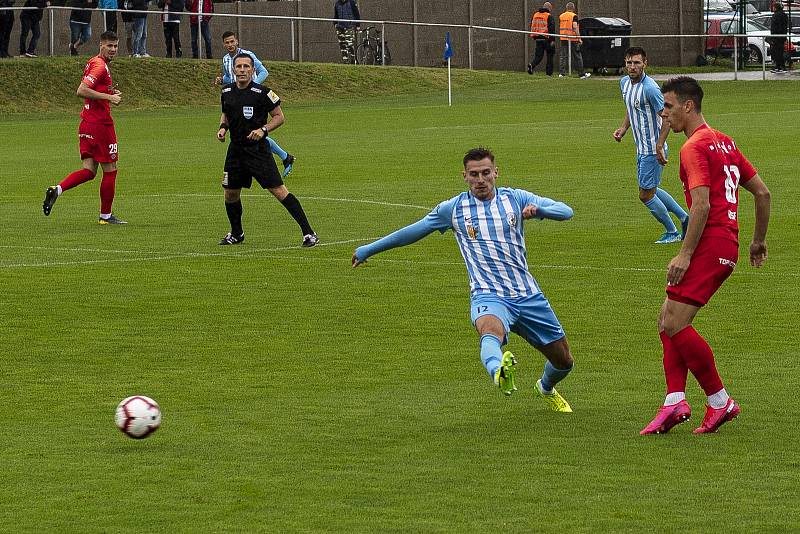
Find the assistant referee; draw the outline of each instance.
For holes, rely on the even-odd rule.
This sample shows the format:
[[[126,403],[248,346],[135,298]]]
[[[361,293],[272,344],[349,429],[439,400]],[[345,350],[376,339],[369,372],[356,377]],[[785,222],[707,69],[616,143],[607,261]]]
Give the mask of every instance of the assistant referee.
[[[284,185],[267,141],[268,133],[282,125],[285,119],[280,106],[280,99],[273,91],[252,81],[254,65],[252,57],[247,54],[238,54],[233,59],[235,82],[223,87],[221,97],[222,113],[217,137],[223,143],[229,129],[232,138],[227,151],[222,183],[226,210],[232,230],[220,240],[219,245],[234,245],[244,242],[244,233],[241,220],[243,209],[240,197],[242,188],[250,188],[253,178],[264,188],[269,190],[289,212],[301,228],[303,235],[302,247],[314,247],[318,242],[318,237],[310,225],[300,202]]]

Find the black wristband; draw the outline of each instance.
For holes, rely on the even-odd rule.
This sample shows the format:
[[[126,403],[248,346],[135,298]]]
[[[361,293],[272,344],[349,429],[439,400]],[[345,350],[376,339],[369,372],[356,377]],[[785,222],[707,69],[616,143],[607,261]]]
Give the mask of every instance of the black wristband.
[[[220,129],[225,129],[227,131],[229,128],[227,124],[221,123],[219,126]]]

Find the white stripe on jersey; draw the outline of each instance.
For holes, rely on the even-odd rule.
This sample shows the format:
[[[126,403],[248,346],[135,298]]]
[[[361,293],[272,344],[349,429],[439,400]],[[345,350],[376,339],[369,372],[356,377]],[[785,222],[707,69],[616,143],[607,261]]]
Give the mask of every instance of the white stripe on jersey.
[[[459,247],[465,262],[470,280],[470,289],[472,294],[489,293],[504,297],[530,296],[539,292],[536,282],[527,269],[526,252],[521,219],[521,209],[509,193],[499,194],[491,201],[486,203],[476,199],[471,194],[465,194],[452,212],[452,224]]]
[[[661,128],[662,120],[645,95],[644,91],[645,87],[656,83],[650,78],[644,76],[638,84],[633,84],[629,77],[624,78],[622,85],[623,98],[631,125],[638,155],[651,155],[656,154],[656,144]]]

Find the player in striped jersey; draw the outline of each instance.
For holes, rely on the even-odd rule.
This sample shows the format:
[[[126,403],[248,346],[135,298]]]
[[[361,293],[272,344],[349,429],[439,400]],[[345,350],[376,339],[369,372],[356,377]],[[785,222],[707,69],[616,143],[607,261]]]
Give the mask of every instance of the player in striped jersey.
[[[647,54],[641,47],[631,47],[625,53],[626,67],[628,74],[620,80],[620,87],[626,108],[626,113],[622,126],[614,131],[613,136],[616,141],[620,142],[629,128],[632,128],[637,151],[637,164],[639,191],[639,197],[652,214],[664,227],[664,233],[655,243],[662,244],[681,241],[685,234],[688,223],[688,215],[669,193],[659,187],[663,167],[667,162],[667,152],[666,139],[669,133],[669,127],[662,128],[662,119],[660,114],[664,106],[663,96],[657,83],[644,72],[647,65]],[[679,232],[671,217],[670,212],[676,215],[681,224],[681,231]]]
[[[501,351],[509,332],[517,333],[546,357],[544,372],[535,389],[555,412],[572,412],[570,405],[553,387],[572,370],[573,359],[562,327],[534,277],[528,271],[523,223],[526,218],[566,220],[573,216],[573,210],[565,204],[520,189],[496,188],[497,169],[492,152],[483,148],[475,148],[465,154],[463,176],[470,190],[439,204],[426,217],[379,240],[357,248],[351,260],[354,268],[379,252],[413,243],[437,230],[442,233],[452,228],[467,268],[471,294],[471,319],[480,337],[480,358],[490,376],[505,395],[511,395],[516,389],[514,382],[514,367],[516,361],[512,353]]]

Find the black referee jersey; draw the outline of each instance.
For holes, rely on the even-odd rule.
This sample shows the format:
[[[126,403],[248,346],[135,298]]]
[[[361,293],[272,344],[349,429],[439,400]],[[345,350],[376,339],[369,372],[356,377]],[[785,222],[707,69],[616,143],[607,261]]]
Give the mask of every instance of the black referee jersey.
[[[221,103],[222,111],[227,118],[231,141],[232,143],[246,146],[255,145],[262,141],[247,140],[248,135],[254,130],[258,129],[267,124],[270,112],[280,105],[280,98],[269,88],[251,81],[245,89],[239,89],[235,83],[224,86],[221,95]]]

